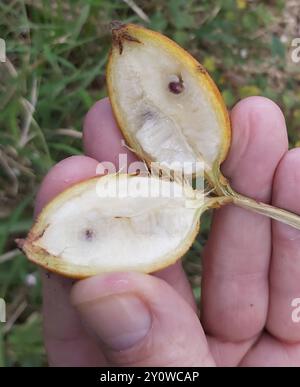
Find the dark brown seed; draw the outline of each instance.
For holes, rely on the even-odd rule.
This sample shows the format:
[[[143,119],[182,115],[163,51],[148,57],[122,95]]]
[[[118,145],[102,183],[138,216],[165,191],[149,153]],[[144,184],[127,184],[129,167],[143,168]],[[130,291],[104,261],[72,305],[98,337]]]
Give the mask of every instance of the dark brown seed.
[[[94,234],[93,230],[89,229],[86,229],[85,232],[85,239],[89,241],[91,241],[93,238]]]
[[[168,87],[170,91],[171,92],[175,94],[179,94],[183,92],[184,88],[183,80],[180,77],[178,81],[173,81],[169,83]]]

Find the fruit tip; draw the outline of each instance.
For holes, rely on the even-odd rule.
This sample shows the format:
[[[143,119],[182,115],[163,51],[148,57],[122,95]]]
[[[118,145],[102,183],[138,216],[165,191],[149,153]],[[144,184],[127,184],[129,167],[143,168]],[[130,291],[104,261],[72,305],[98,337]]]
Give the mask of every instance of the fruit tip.
[[[122,21],[116,20],[114,20],[109,23],[109,27],[112,33],[113,34],[126,26],[126,24],[121,22]]]
[[[18,248],[21,250],[23,250],[23,247],[25,243],[25,239],[21,238],[17,238],[16,240],[15,238],[15,243],[16,243]]]

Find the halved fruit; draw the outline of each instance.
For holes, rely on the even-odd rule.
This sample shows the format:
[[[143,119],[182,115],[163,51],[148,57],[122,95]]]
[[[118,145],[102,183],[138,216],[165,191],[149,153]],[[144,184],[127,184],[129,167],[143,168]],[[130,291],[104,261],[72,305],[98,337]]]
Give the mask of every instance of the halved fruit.
[[[174,182],[166,181],[154,176],[135,176],[122,174],[93,178],[75,185],[63,192],[46,206],[36,221],[27,238],[22,244],[22,248],[30,260],[48,269],[71,277],[80,278],[108,271],[131,270],[143,272],[152,272],[173,263],[186,252],[192,243],[199,229],[199,215],[206,205],[199,194],[190,187]]]
[[[107,68],[107,81],[110,99],[117,120],[127,142],[143,160],[149,163],[158,162],[163,166],[176,171],[184,171],[189,173],[192,165],[204,166],[206,174],[213,180],[218,173],[219,166],[226,156],[230,143],[230,124],[228,114],[222,98],[216,86],[202,65],[196,61],[193,57],[174,42],[161,34],[132,24],[120,25],[113,27],[113,45]]]

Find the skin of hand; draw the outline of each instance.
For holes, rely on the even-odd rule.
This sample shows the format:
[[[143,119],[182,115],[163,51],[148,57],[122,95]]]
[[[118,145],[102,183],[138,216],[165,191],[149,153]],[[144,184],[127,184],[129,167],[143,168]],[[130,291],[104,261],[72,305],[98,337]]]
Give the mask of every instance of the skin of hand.
[[[274,366],[300,366],[300,323],[293,322],[291,300],[300,297],[300,232],[287,226],[234,206],[227,206],[215,211],[211,230],[203,259],[201,323],[198,318],[192,292],[180,262],[151,276],[134,272],[104,274],[76,282],[51,274],[42,273],[43,281],[43,295],[44,337],[50,365],[57,366]],[[232,143],[229,155],[222,166],[223,172],[237,191],[256,199],[300,213],[300,149],[288,150],[287,132],[284,118],[278,106],[268,99],[260,97],[250,97],[238,103],[231,112],[232,132]],[[52,168],[42,183],[36,202],[36,215],[40,212],[44,205],[56,195],[72,184],[95,175],[98,162],[105,161],[117,162],[119,153],[128,153],[128,163],[135,161],[135,156],[121,144],[121,135],[113,116],[109,100],[103,99],[95,104],[87,114],[84,124],[84,156],[75,156],[64,160]]]

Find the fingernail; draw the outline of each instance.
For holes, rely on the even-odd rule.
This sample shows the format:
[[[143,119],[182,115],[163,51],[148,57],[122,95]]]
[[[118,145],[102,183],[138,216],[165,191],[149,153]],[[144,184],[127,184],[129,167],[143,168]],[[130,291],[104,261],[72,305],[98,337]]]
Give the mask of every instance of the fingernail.
[[[139,298],[134,295],[128,294],[122,294],[118,295],[112,295],[104,297],[88,302],[82,303],[77,307],[84,321],[94,332],[99,338],[102,343],[113,350],[124,350],[134,346],[146,336],[151,326],[151,315],[147,307]]]

